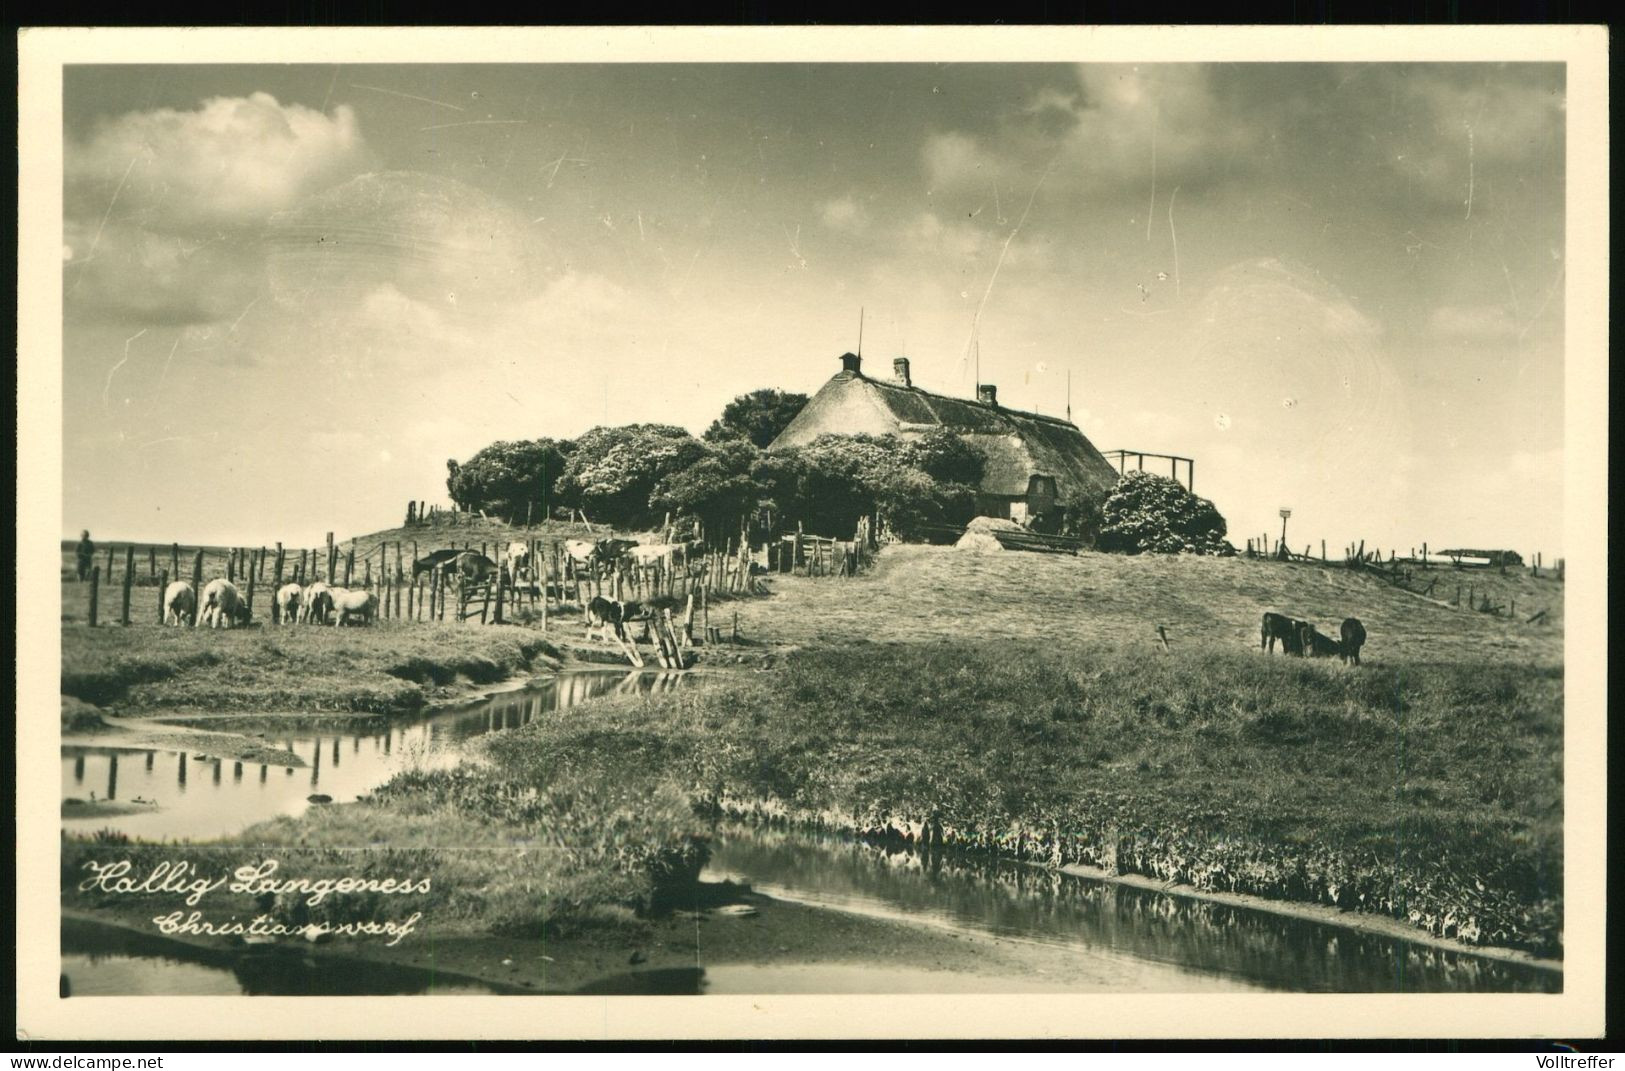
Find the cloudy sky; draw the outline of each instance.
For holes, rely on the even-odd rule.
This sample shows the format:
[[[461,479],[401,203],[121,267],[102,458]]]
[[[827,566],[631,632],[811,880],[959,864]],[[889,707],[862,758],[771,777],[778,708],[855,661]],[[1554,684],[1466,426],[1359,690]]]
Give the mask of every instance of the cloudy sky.
[[[881,375],[904,353],[921,387],[970,396],[979,370],[1007,405],[1060,415],[1067,407],[1095,445],[1195,456],[1197,491],[1216,500],[1238,543],[1291,508],[1293,544],[1490,545],[1558,553],[1562,527],[1565,83],[1561,65],[1250,65],[1223,66],[889,65],[68,67],[64,87],[64,533],[185,541],[308,542],[396,525],[410,497],[444,502],[446,466],[495,439],[576,435],[601,422],[661,421],[701,431],[731,396],[763,386],[814,392],[855,344],[863,308],[865,369]]]

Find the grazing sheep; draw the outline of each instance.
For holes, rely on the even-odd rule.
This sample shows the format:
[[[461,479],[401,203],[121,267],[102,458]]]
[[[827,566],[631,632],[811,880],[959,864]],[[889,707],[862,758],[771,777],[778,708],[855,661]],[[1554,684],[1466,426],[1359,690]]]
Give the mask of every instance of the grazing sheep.
[[[299,584],[290,582],[279,588],[275,595],[274,604],[277,609],[281,623],[286,625],[295,623],[297,619],[302,602],[302,589]]]
[[[325,624],[333,603],[330,586],[322,581],[315,581],[303,589],[298,619],[301,624],[313,621],[318,624]]]
[[[196,623],[198,627],[230,628],[247,623],[248,617],[247,606],[235,585],[231,582],[222,578],[216,578],[205,585],[199,600],[200,611]]]
[[[183,580],[177,580],[170,583],[165,590],[163,604],[165,608],[164,624],[169,625],[183,625],[188,624],[196,604],[196,597],[190,582]]]
[[[335,612],[334,627],[339,627],[352,617],[358,617],[364,625],[371,625],[378,609],[378,598],[374,593],[363,590],[354,590],[335,588],[330,591],[331,602]]]

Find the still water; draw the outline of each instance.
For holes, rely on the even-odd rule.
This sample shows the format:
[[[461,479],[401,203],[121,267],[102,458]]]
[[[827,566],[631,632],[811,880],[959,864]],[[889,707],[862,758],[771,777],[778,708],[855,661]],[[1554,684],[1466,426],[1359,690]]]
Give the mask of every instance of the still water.
[[[982,862],[949,855],[880,848],[835,837],[725,825],[715,837],[705,879],[747,882],[757,891],[774,898],[946,930],[1065,948],[1096,961],[1098,976],[1117,979],[1126,991],[1181,991],[1212,988],[1264,988],[1272,990],[1334,992],[1562,992],[1562,973],[1255,910],[1068,875],[1018,864]]]
[[[479,995],[499,992],[495,988],[462,978],[448,979],[431,970],[373,964],[358,965],[316,961],[297,950],[275,949],[259,954],[242,954],[182,946],[151,936],[69,919],[63,922],[61,953],[62,995],[75,997],[167,995],[202,996],[275,995],[279,996],[432,995]]]
[[[962,936],[994,937],[1053,966],[1057,951],[1080,964],[1075,978],[1118,993],[1253,989],[1338,992],[1562,992],[1561,973],[1255,911],[1007,864],[873,847],[844,838],[726,825],[716,831],[704,880],[746,882],[760,894],[829,911],[900,921]],[[361,730],[291,732],[275,741],[306,763],[298,768],[199,758],[182,751],[63,747],[62,798],[156,801],[141,813],[64,822],[69,830],[115,829],[146,840],[218,838],[275,815],[298,815],[316,792],[346,803],[408,768],[443,768],[466,758],[462,744],[476,736],[521,726],[599,695],[674,689],[686,679],[675,674],[611,672],[566,674],[458,711]],[[73,924],[63,927],[63,986],[73,994],[290,995],[495,993],[496,989],[423,971],[311,959],[283,951],[251,955],[180,948],[162,940]],[[911,969],[876,951],[837,963],[714,962],[681,969],[630,971],[580,989],[580,993],[766,993],[1053,992],[1079,988],[1016,970],[998,974]]]
[[[305,765],[285,766],[196,756],[187,751],[65,745],[61,750],[61,799],[111,800],[141,807],[136,813],[63,819],[67,831],[87,833],[109,828],[143,840],[202,840],[229,835],[266,818],[304,813],[312,795],[326,795],[336,803],[350,802],[405,770],[449,768],[465,758],[461,745],[476,736],[526,725],[533,719],[603,695],[671,689],[687,678],[671,673],[585,671],[539,679],[522,690],[501,694],[476,706],[415,720],[378,720],[375,727],[292,731],[268,738],[265,744],[294,753]]]

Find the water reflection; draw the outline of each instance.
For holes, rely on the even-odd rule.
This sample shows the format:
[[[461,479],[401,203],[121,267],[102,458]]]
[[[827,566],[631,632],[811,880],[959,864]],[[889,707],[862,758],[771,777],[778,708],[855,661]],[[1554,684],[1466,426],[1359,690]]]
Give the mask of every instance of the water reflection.
[[[668,690],[691,678],[679,674],[587,671],[562,675],[460,710],[410,721],[350,722],[344,731],[311,729],[282,736],[281,747],[299,758],[301,766],[283,766],[284,777],[269,779],[270,764],[260,764],[258,779],[243,778],[243,763],[188,754],[184,751],[74,746],[62,747],[61,798],[84,798],[104,792],[109,800],[122,795],[156,804],[152,808],[127,815],[92,815],[67,820],[69,830],[113,829],[144,840],[206,839],[230,834],[256,822],[279,815],[299,815],[309,806],[308,797],[320,793],[344,803],[374,789],[402,770],[446,768],[464,759],[460,746],[472,737],[526,725],[534,719],[603,695]],[[198,762],[209,764],[209,778],[188,777]],[[233,776],[224,778],[224,767],[230,761]],[[127,758],[137,753],[144,758],[140,765]]]
[[[1163,964],[1283,990],[1339,992],[1393,992],[1562,991],[1561,973],[1242,908],[1075,877],[1034,867],[977,861],[961,856],[874,847],[842,839],[730,826],[715,840],[708,877],[746,881],[767,895],[955,928],[962,928]]]
[[[430,970],[310,957],[301,950],[278,949],[259,954],[241,954],[180,945],[143,934],[64,919],[61,952],[62,991],[71,996],[142,995],[269,995],[292,996],[395,995],[477,995],[499,993],[498,989],[469,980],[449,983]]]

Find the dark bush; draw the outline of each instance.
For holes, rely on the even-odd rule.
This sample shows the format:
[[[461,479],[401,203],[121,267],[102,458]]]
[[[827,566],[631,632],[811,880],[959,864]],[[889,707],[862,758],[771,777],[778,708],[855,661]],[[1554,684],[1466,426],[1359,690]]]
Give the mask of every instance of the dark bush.
[[[1225,539],[1227,524],[1211,501],[1194,496],[1174,480],[1138,471],[1125,473],[1103,504],[1098,546],[1101,550],[1129,553],[1186,553],[1229,556],[1236,552]]]

